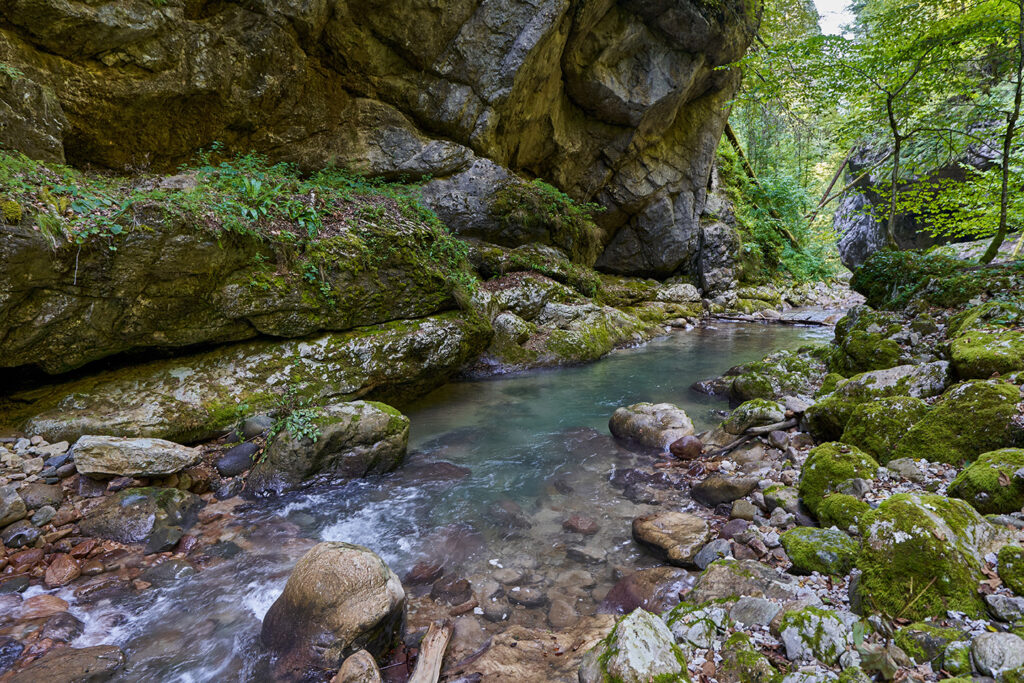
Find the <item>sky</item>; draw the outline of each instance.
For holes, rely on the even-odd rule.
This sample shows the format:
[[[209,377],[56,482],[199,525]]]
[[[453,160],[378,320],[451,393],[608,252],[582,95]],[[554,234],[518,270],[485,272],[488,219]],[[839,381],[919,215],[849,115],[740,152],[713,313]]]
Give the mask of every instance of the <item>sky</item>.
[[[821,18],[820,21],[822,32],[826,34],[837,34],[841,33],[840,26],[851,21],[852,15],[847,11],[848,0],[814,0],[815,5]]]

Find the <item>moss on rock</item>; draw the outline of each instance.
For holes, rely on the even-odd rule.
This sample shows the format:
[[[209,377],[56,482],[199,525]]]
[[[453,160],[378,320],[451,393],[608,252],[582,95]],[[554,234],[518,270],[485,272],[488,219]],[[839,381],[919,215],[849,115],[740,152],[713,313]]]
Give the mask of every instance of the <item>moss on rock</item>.
[[[856,446],[872,456],[881,464],[889,462],[897,445],[910,428],[928,413],[929,407],[924,401],[911,397],[898,397],[882,398],[855,406],[852,410],[841,437],[841,441]]]
[[[983,578],[981,561],[995,537],[995,529],[966,502],[937,494],[896,494],[863,516],[860,525],[862,543],[856,566],[863,572],[859,588],[867,610],[917,620],[944,615],[947,610],[961,611],[975,618],[985,613],[985,603],[977,590],[978,582]]]
[[[856,447],[838,442],[829,442],[812,449],[802,469],[798,488],[802,502],[817,516],[822,500],[844,482],[853,478],[873,479],[879,464],[868,455]]]
[[[898,630],[894,637],[894,642],[901,649],[916,663],[936,662],[943,654],[949,644],[960,640],[964,637],[964,633],[954,628],[941,627],[927,622],[915,622]]]
[[[852,310],[836,324],[834,343],[835,349],[829,363],[831,369],[845,376],[849,376],[863,372],[888,368],[901,364],[906,358],[899,344],[890,337],[904,329],[898,317],[891,313],[876,311],[864,306],[858,306]]]
[[[779,403],[762,399],[752,399],[739,405],[722,424],[722,429],[729,434],[740,435],[749,428],[768,425],[780,422],[785,419],[785,407]]]
[[[822,574],[843,576],[847,574],[853,566],[858,550],[858,545],[845,532],[832,529],[822,529],[810,527],[797,527],[782,534],[780,540],[793,565],[794,569],[802,573],[818,572]]]
[[[1024,548],[1018,545],[1006,545],[998,552],[998,574],[1004,585],[1018,595],[1024,595]]]
[[[869,504],[851,495],[835,493],[824,498],[819,505],[818,514],[819,521],[823,527],[833,526],[846,531],[852,526],[858,525],[862,516],[871,509]]]
[[[949,495],[965,500],[983,514],[1002,514],[1019,511],[1024,505],[1024,488],[1013,474],[1024,466],[1024,449],[1008,448],[982,454],[970,465],[962,470],[949,486]]]
[[[1020,390],[1015,386],[1006,382],[972,380],[950,388],[931,411],[911,428],[897,446],[894,458],[909,458],[956,464],[969,460],[981,453],[1018,445],[1024,440],[1024,435],[1016,422],[1019,417]]]
[[[738,402],[743,402],[757,398],[773,400],[789,395],[811,395],[816,391],[825,373],[824,356],[827,352],[827,347],[823,345],[802,348],[795,351],[786,350],[771,354],[764,359],[733,368],[730,372],[735,375],[730,391],[732,399]]]

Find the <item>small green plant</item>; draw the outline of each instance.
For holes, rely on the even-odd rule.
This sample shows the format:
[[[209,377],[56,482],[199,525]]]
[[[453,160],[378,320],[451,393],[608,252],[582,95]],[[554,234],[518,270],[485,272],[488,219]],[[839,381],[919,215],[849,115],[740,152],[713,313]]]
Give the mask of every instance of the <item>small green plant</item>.
[[[287,431],[293,439],[300,441],[304,439],[316,441],[322,433],[317,421],[322,414],[320,407],[310,406],[308,399],[301,398],[295,386],[289,385],[278,399],[275,410],[276,418],[268,434],[268,443],[272,442],[278,434]]]
[[[6,76],[12,80],[17,80],[23,77],[25,73],[13,66],[3,62],[0,62],[0,75]]]

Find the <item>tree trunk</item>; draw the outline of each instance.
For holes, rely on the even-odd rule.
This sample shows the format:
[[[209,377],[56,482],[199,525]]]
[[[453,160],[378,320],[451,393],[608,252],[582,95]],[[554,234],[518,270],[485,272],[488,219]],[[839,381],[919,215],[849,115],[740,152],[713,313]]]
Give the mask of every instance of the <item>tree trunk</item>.
[[[1019,3],[1018,28],[1016,81],[1015,90],[1014,107],[1007,117],[1007,126],[1003,140],[1001,166],[1000,216],[997,231],[986,251],[979,261],[984,264],[990,263],[997,255],[1008,231],[1008,190],[1010,163],[1013,139],[1022,104],[1022,89],[1024,89],[1024,0]]]
[[[899,127],[893,111],[893,95],[889,94],[886,103],[887,115],[894,144],[893,151],[893,165],[891,177],[889,216],[886,225],[886,242],[888,247],[892,249],[899,249],[895,237],[895,230],[896,212],[898,204],[898,178],[899,174],[901,146],[903,139],[899,132]]]

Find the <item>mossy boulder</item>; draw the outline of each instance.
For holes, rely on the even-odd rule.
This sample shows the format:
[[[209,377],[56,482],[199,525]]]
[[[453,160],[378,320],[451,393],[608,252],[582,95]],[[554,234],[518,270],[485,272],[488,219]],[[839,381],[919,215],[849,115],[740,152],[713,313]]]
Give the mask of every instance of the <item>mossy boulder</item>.
[[[1024,486],[1015,474],[1019,470],[1024,467],[1024,449],[1008,448],[982,454],[972,463],[961,471],[949,486],[948,491],[950,496],[965,500],[983,514],[1002,514],[1020,511],[1024,504]]]
[[[730,369],[729,374],[734,376],[730,390],[733,401],[743,402],[757,398],[775,400],[790,395],[813,395],[819,386],[825,371],[824,357],[827,353],[827,346],[808,346],[794,351],[786,350],[774,353],[760,360]]]
[[[890,368],[908,360],[910,356],[903,351],[899,343],[890,337],[904,330],[899,316],[892,313],[876,311],[866,306],[858,306],[853,309],[836,324],[834,343],[835,349],[829,361],[830,369],[846,376],[868,371]]]
[[[940,660],[950,643],[962,640],[965,634],[958,629],[938,626],[927,622],[915,622],[899,629],[894,636],[894,643],[916,663],[922,664],[927,662],[941,664]]]
[[[735,632],[724,641],[722,651],[722,659],[715,677],[722,683],[776,683],[783,677],[772,665],[768,658],[758,651],[748,635],[742,632]]]
[[[833,526],[846,531],[852,526],[857,526],[862,516],[871,509],[869,504],[849,494],[835,493],[824,498],[819,505],[817,518],[823,527]]]
[[[787,658],[794,661],[810,661],[815,659],[829,667],[836,664],[840,656],[852,642],[852,627],[859,619],[852,613],[812,606],[786,613],[780,624],[780,637],[786,649]]]
[[[835,492],[840,484],[852,478],[873,479],[878,468],[878,462],[856,447],[839,442],[829,442],[812,449],[802,468],[798,488],[803,504],[817,516],[823,499],[830,494]]]
[[[677,644],[668,626],[659,617],[641,609],[636,609],[617,623],[611,632],[583,657],[578,678],[581,683],[646,683],[653,681],[668,683],[690,683],[684,654]]]
[[[956,464],[972,459],[981,453],[1019,445],[1024,441],[1024,432],[1018,424],[1020,395],[1019,388],[1006,382],[974,380],[955,385],[945,393],[930,412],[913,426],[899,443],[894,454],[894,458],[909,458]]]
[[[808,428],[818,440],[834,440],[840,438],[857,406],[881,398],[904,396],[921,399],[939,395],[948,387],[951,381],[949,363],[944,360],[920,365],[905,365],[863,373],[837,383],[833,392],[820,398],[805,414]]]
[[[985,614],[985,604],[977,589],[979,581],[983,579],[982,564],[984,555],[992,550],[999,537],[997,530],[966,502],[932,494],[907,493],[894,495],[863,516],[860,525],[862,540],[857,566],[862,572],[859,588],[866,609],[911,619],[919,619],[944,615],[947,610],[961,611],[975,617]]]
[[[910,428],[925,416],[930,408],[922,399],[906,396],[878,399],[857,405],[852,410],[841,437],[841,441],[858,447],[875,458],[879,463],[884,464],[890,460],[897,445]]]
[[[769,425],[783,421],[785,417],[785,407],[779,403],[762,399],[752,399],[743,403],[734,410],[721,426],[725,432],[734,435],[741,435],[749,428]]]
[[[237,420],[239,404],[247,404],[249,412],[275,411],[286,395],[301,403],[320,405],[364,397],[396,402],[410,401],[455,375],[485,348],[490,337],[490,326],[470,314],[448,314],[301,340],[266,340],[239,344],[181,358],[154,361],[14,395],[19,408],[7,412],[4,418],[52,442],[76,439],[83,434],[157,437],[188,444],[216,434]]]
[[[283,420],[282,428],[267,446],[265,452],[248,477],[246,490],[255,493],[279,493],[314,478],[349,479],[391,471],[400,465],[405,454],[409,436],[409,419],[393,408],[383,403],[355,401],[314,408],[299,409]]]
[[[1004,585],[1018,595],[1024,595],[1024,549],[1019,545],[1006,545],[998,552],[998,574]]]
[[[1024,369],[1024,334],[1019,330],[1024,318],[1024,305],[1016,301],[990,301],[966,310],[949,320],[948,333],[951,339],[950,356],[955,370],[961,379],[984,379],[996,374],[1004,375]]]
[[[798,527],[785,532],[780,538],[783,546],[793,565],[793,569],[800,573],[808,574],[814,572],[829,575],[845,576],[853,566],[858,550],[858,544],[844,532],[834,529],[825,529],[809,527]]]

